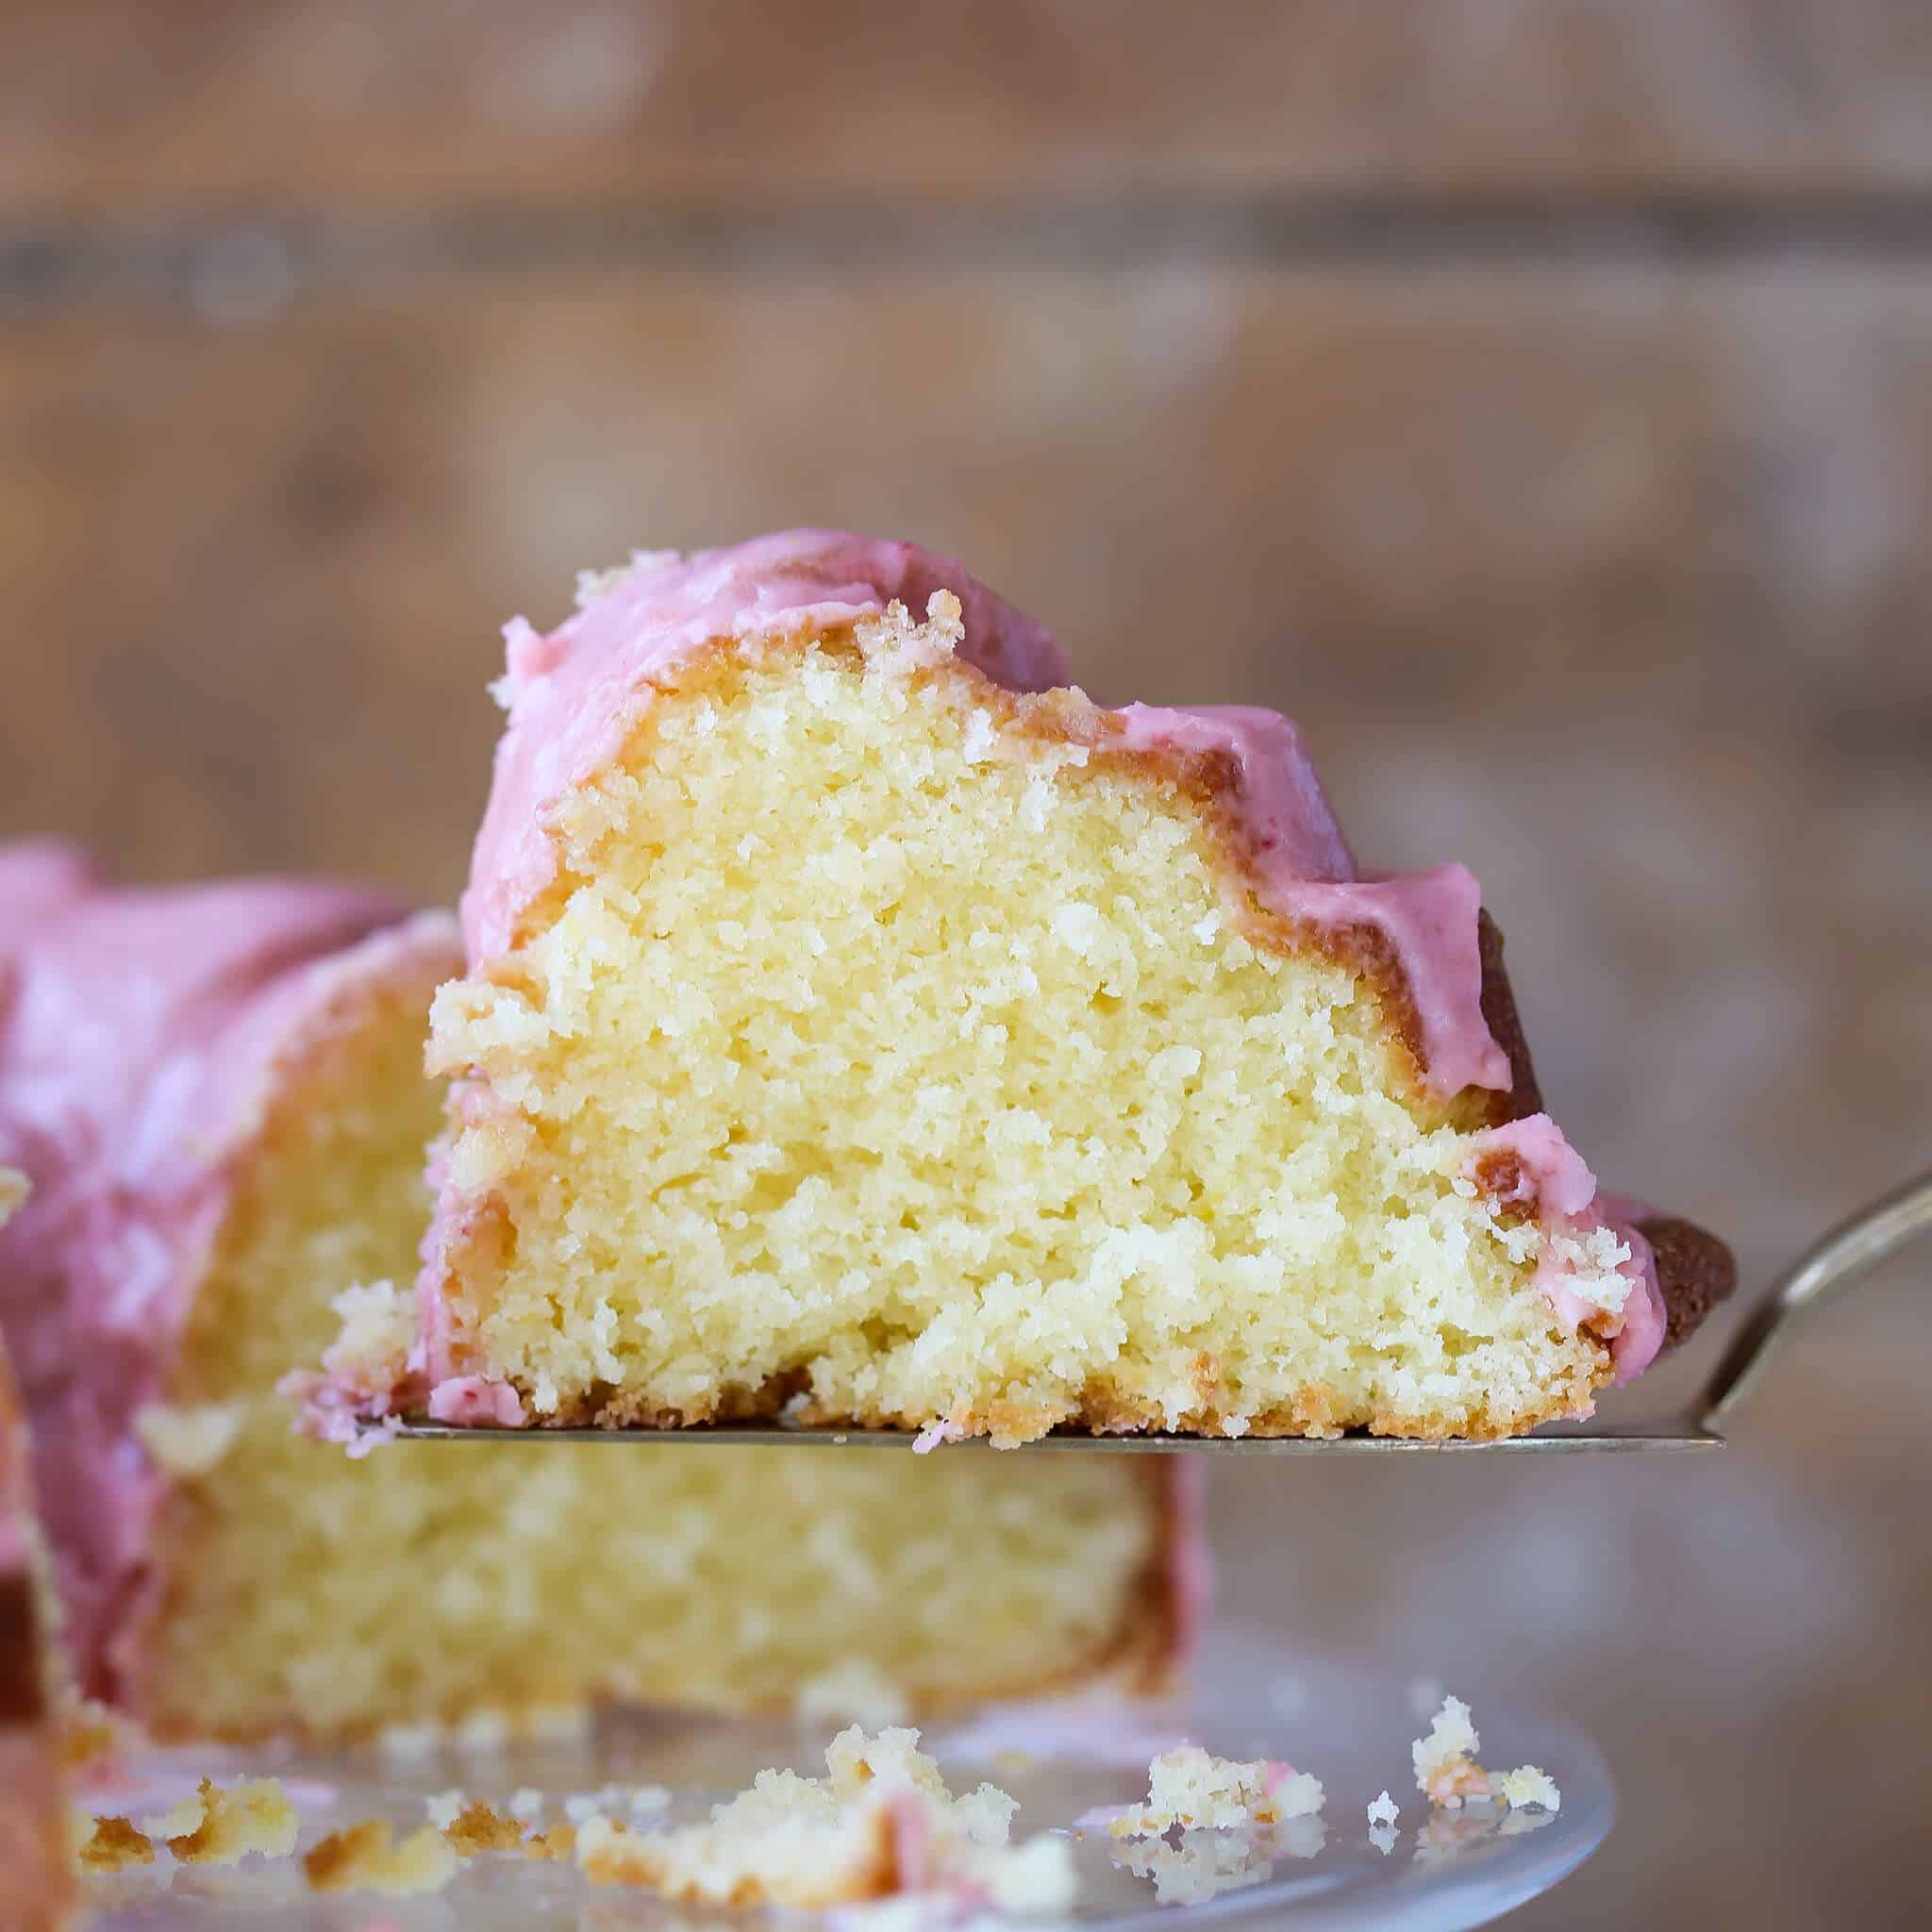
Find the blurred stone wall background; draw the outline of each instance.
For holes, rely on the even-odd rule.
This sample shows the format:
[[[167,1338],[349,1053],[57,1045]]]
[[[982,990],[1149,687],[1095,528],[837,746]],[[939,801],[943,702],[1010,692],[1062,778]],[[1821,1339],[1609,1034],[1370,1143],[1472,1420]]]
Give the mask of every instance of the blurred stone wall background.
[[[1387,864],[1468,857],[1503,924],[1547,1091],[1602,1172],[1729,1232],[1752,1286],[1830,1220],[1932,1158],[1932,15],[1912,0],[1303,0],[1282,5],[528,4],[21,5],[0,17],[0,829],[74,832],[128,878],[324,866],[452,895],[487,780],[500,621],[560,616],[577,566],[806,521],[907,534],[950,551],[1063,631],[1097,695],[1265,701],[1302,722],[1360,851]],[[1818,1324],[1720,1460],[1485,1462],[1247,1472],[1217,1491],[1230,1597],[1307,1647],[1515,1686],[1576,1716],[1606,1743],[1625,1794],[1613,1846],[1523,1925],[1917,1924],[1932,1786],[1925,1258]]]

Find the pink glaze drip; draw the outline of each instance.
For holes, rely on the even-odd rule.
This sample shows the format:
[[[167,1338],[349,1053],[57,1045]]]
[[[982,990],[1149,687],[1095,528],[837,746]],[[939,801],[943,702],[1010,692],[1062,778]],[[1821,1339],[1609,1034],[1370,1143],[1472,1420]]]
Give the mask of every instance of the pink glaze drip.
[[[381,979],[406,958],[449,958],[455,937],[441,915],[410,918],[408,907],[376,891],[311,882],[249,880],[167,891],[105,891],[71,848],[35,844],[0,849],[0,1162],[25,1170],[36,1191],[0,1239],[0,1325],[15,1357],[37,1448],[36,1479],[65,1604],[68,1648],[85,1690],[111,1698],[127,1688],[134,1626],[151,1580],[150,1534],[163,1489],[133,1434],[136,1413],[161,1393],[192,1291],[234,1184],[234,1165],[261,1123],[280,1063],[302,1046],[346,989]]]
[[[921,616],[932,592],[949,589],[962,603],[961,659],[1001,687],[1032,693],[1068,684],[1071,662],[1051,635],[941,556],[840,532],[800,530],[756,540],[732,549],[644,556],[560,629],[541,636],[521,618],[507,627],[508,716],[462,910],[470,969],[478,973],[516,945],[521,915],[557,874],[556,818],[573,791],[613,759],[649,706],[661,674],[711,641],[784,634],[878,612],[895,599]],[[1459,864],[1382,878],[1361,876],[1298,733],[1285,717],[1255,708],[1131,707],[1097,715],[1096,741],[1111,750],[1172,750],[1226,758],[1237,774],[1233,802],[1253,896],[1267,909],[1314,937],[1368,939],[1402,976],[1413,1010],[1423,1081],[1440,1100],[1474,1088],[1507,1093],[1513,1082],[1509,1059],[1483,1016],[1478,882]],[[441,1291],[441,1257],[482,1207],[445,1180],[440,1187],[419,1291],[427,1386],[462,1378],[461,1402],[507,1412],[514,1391],[483,1389],[468,1374]],[[1644,1322],[1625,1317],[1625,1361],[1641,1355]],[[469,1112],[489,1106],[486,1094],[458,1082],[455,1105]],[[1632,1267],[1645,1277],[1639,1307],[1661,1301],[1634,1242]]]

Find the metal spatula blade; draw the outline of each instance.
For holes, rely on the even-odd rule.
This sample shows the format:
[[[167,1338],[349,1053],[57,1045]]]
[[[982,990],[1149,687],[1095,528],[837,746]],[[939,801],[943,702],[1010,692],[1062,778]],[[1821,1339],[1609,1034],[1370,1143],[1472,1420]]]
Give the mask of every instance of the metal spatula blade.
[[[1193,1436],[1153,1432],[1120,1434],[1058,1431],[1020,1446],[1030,1452],[1188,1453],[1219,1457],[1698,1450],[1724,1446],[1725,1426],[1747,1393],[1814,1313],[1932,1227],[1932,1174],[1927,1173],[1874,1203],[1830,1232],[1779,1276],[1739,1328],[1691,1411],[1676,1418],[1548,1425],[1528,1434],[1491,1441],[1431,1440],[1349,1434],[1334,1438]],[[910,1448],[925,1440],[911,1431],[805,1427],[772,1422],[672,1429],[587,1427],[509,1430],[405,1423],[394,1434],[411,1441],[579,1442],[641,1445],[732,1445]],[[950,1454],[965,1448],[991,1449],[984,1438],[946,1444]]]

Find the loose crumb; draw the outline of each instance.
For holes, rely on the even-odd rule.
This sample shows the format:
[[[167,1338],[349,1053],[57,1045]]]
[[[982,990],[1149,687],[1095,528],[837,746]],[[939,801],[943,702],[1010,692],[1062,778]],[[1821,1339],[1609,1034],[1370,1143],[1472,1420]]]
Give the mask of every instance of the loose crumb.
[[[1525,1765],[1504,1774],[1499,1783],[1500,1794],[1513,1810],[1535,1806],[1553,1813],[1560,1809],[1560,1793],[1553,1778],[1534,1765]]]
[[[1480,1738],[1473,1724],[1469,1707],[1455,1697],[1445,1697],[1427,1736],[1413,1742],[1412,1753],[1418,1787],[1435,1805],[1452,1811],[1468,1801],[1502,1797],[1512,1810],[1534,1807],[1554,1814],[1560,1807],[1560,1793],[1553,1778],[1532,1764],[1497,1776],[1488,1772],[1475,1758]]]
[[[239,1777],[226,1789],[203,1776],[193,1797],[181,1801],[160,1819],[143,1821],[144,1830],[163,1840],[175,1858],[188,1864],[232,1865],[250,1854],[284,1858],[293,1852],[299,1826],[298,1815],[278,1779]]]
[[[1067,1840],[1043,1834],[1017,1846],[1008,1842],[1017,1801],[988,1784],[955,1797],[930,1757],[917,1750],[918,1731],[891,1728],[873,1738],[855,1725],[835,1738],[825,1753],[827,1776],[808,1779],[788,1770],[761,1771],[749,1790],[713,1807],[709,1824],[641,1834],[600,1815],[587,1819],[577,1831],[576,1862],[592,1884],[643,1885],[676,1902],[740,1906],[775,1905],[816,1910],[909,1893],[930,1894],[936,1910],[948,1902],[1016,1915],[1056,1915],[1069,1909],[1078,1889]]]
[[[1108,1823],[1108,1830],[1115,1839],[1158,1837],[1172,1829],[1224,1829],[1249,1824],[1265,1824],[1321,1812],[1325,1797],[1320,1781],[1281,1760],[1239,1761],[1214,1757],[1199,1746],[1184,1745],[1157,1757],[1149,1763],[1149,1799],[1145,1806],[1124,1812]]]
[[[125,1817],[104,1815],[99,1817],[79,1809],[73,1816],[75,1860],[84,1872],[98,1874],[111,1873],[154,1861],[155,1844]]]
[[[551,1827],[548,1831],[535,1834],[524,1842],[525,1857],[535,1860],[565,1861],[571,1858],[575,1851],[577,1835],[576,1827],[568,1824],[560,1824]]]
[[[1394,1825],[1399,1817],[1399,1808],[1388,1790],[1384,1790],[1367,1807],[1367,1818],[1370,1824]]]
[[[525,1840],[522,1824],[513,1818],[496,1812],[488,1803],[479,1800],[467,1802],[451,1821],[441,1826],[444,1840],[459,1857],[473,1857],[483,1853],[524,1850]]]
[[[425,1824],[398,1843],[387,1820],[371,1818],[324,1839],[305,1856],[303,1865],[309,1889],[323,1893],[367,1890],[400,1897],[441,1890],[457,1873],[457,1856],[435,1826]]]
[[[1480,1738],[1471,1720],[1469,1705],[1446,1694],[1432,1722],[1430,1732],[1411,1745],[1416,1785],[1435,1805],[1451,1809],[1458,1808],[1468,1798],[1491,1796],[1491,1776],[1474,1758]]]

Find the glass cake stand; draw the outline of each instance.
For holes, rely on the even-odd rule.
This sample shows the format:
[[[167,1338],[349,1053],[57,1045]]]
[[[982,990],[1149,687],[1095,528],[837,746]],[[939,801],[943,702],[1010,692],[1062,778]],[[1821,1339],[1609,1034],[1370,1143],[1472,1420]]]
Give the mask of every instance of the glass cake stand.
[[[1197,1924],[1444,1931],[1484,1924],[1555,1887],[1603,1842],[1614,1820],[1613,1787],[1597,1751],[1569,1725],[1467,1686],[1487,1764],[1498,1771],[1533,1761],[1555,1776],[1563,1796],[1558,1813],[1508,1813],[1485,1805],[1431,1813],[1414,1788],[1409,1744],[1428,1727],[1405,1676],[1299,1659],[1255,1632],[1222,1624],[1209,1630],[1188,1694],[1154,1707],[1089,1700],[993,1707],[965,1721],[927,1726],[925,1738],[956,1790],[989,1778],[1022,1801],[1014,1838],[1049,1828],[1073,1833],[1083,1894],[1072,1920],[1093,1932]],[[410,1831],[425,1822],[425,1797],[456,1788],[503,1807],[520,1786],[545,1792],[544,1823],[562,1821],[566,1797],[612,1784],[671,1786],[673,1822],[691,1820],[771,1764],[819,1774],[835,1722],[736,1724],[663,1721],[616,1724],[574,1746],[520,1744],[490,1752],[441,1750],[431,1756],[156,1753],[130,1763],[120,1783],[86,1794],[101,1809],[149,1816],[192,1789],[198,1774],[276,1774],[302,1814],[300,1850],[344,1824],[377,1814]],[[668,1906],[639,1890],[589,1888],[575,1868],[494,1855],[469,1861],[442,1892],[422,1899],[308,1893],[298,1859],[250,1861],[226,1871],[157,1865],[88,1882],[97,1932],[192,1932],[273,1924],[308,1932],[458,1932],[458,1928],[613,1932],[759,1921],[759,1916]],[[1145,1797],[1147,1759],[1186,1738],[1222,1756],[1285,1757],[1324,1781],[1324,1816],[1277,1827],[1257,1845],[1207,1834],[1154,1853],[1106,1832],[1106,1808]],[[1392,1843],[1371,1841],[1364,1807],[1386,1788],[1402,1809]]]

